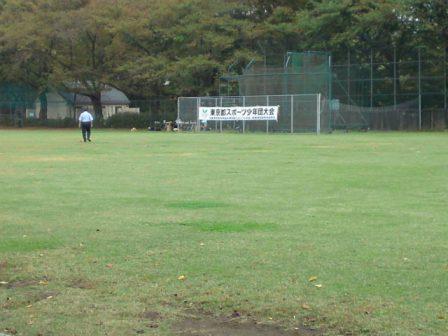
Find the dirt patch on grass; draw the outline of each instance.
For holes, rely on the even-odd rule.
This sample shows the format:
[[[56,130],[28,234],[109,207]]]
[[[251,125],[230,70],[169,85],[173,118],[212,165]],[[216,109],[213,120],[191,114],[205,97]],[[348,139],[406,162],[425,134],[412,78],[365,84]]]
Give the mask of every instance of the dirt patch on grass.
[[[17,333],[18,333],[16,329],[14,328],[12,328],[8,327],[4,329],[4,333],[5,332],[9,335],[17,335]]]
[[[322,334],[318,331],[302,326],[297,327],[293,330],[286,330],[280,326],[269,324],[261,324],[253,320],[242,319],[238,317],[234,319],[233,315],[230,317],[220,317],[204,316],[187,318],[173,325],[172,330],[174,335],[185,336],[271,336],[317,336]]]
[[[0,260],[0,271],[5,270],[7,269],[8,265],[8,261],[6,260]]]
[[[27,287],[31,286],[35,286],[39,284],[39,280],[29,279],[25,279],[23,280],[19,280],[11,282],[7,284],[6,288],[10,289]]]
[[[95,283],[92,281],[82,278],[75,278],[68,283],[68,287],[82,289],[94,289],[95,287]]]
[[[154,321],[160,320],[162,317],[162,316],[159,312],[153,311],[146,311],[141,314],[140,313],[140,318],[147,320]]]
[[[35,302],[52,299],[58,295],[59,295],[59,292],[53,291],[45,291],[38,293],[34,296],[33,301]]]
[[[45,275],[43,278],[25,279],[17,280],[7,283],[6,288],[11,289],[28,287],[32,286],[47,285],[49,280]]]

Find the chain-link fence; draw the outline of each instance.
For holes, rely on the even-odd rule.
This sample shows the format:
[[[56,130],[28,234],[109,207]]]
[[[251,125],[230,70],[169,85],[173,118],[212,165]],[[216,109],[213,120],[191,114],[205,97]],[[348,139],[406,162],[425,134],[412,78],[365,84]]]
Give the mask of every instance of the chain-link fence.
[[[442,129],[448,127],[448,90],[447,79],[448,65],[446,52],[444,48],[430,50],[423,48],[412,50],[406,50],[395,48],[386,48],[373,50],[350,50],[333,54],[320,52],[289,53],[270,57],[261,62],[257,61],[250,62],[240,75],[226,75],[221,78],[220,91],[226,94],[233,92],[241,95],[248,94],[301,94],[320,93],[329,100],[333,118],[330,128],[392,130]]]
[[[364,126],[374,129],[391,129],[404,130],[427,129],[442,129],[448,126],[447,93],[447,61],[445,51],[421,48],[413,50],[401,50],[397,48],[384,48],[379,50],[349,50],[345,53],[334,57],[332,67],[333,98],[339,100],[341,104],[341,112],[355,110],[361,110],[367,117],[363,122]],[[352,123],[340,119],[334,127],[354,127]]]
[[[310,111],[315,111],[315,107],[298,98],[294,104],[287,100],[292,96],[321,94],[325,102],[322,106],[323,130],[346,129],[399,130],[443,129],[448,127],[448,63],[445,48],[427,49],[423,48],[412,50],[405,50],[398,48],[389,48],[370,50],[357,49],[332,53],[326,52],[292,52],[258,61],[250,62],[240,75],[230,74],[222,77],[219,84],[220,97],[203,97],[201,104],[232,106],[247,104],[256,105],[266,105],[264,96],[282,107],[278,122],[234,122],[208,123],[206,129],[265,130],[280,132],[293,131],[314,131],[316,126],[306,119],[309,112],[304,109],[298,114],[302,106],[311,106]],[[80,110],[90,104],[76,95],[48,90],[45,95],[39,94],[36,89],[21,84],[0,83],[0,126],[23,126],[36,124],[35,120],[41,120],[40,124],[53,126],[73,124]],[[152,124],[175,120],[178,112],[177,99],[162,97],[142,100],[103,101],[103,115],[105,119],[120,112],[139,113],[146,124]],[[184,119],[196,125],[197,121],[185,111],[195,111],[195,97],[188,102],[182,102],[182,113],[186,113]],[[121,96],[117,92],[105,94],[108,99]],[[296,121],[289,121],[288,116],[291,106]]]
[[[178,100],[178,117],[176,122],[180,130],[193,131],[210,131],[221,132],[225,131],[242,132],[284,132],[292,133],[303,132],[318,132],[327,130],[330,123],[330,118],[327,107],[328,103],[318,94],[310,94],[308,95],[273,95],[251,96],[231,96],[209,97],[180,97]],[[278,121],[250,121],[246,120],[222,121],[203,121],[199,120],[199,107],[250,107],[253,106],[279,106]]]

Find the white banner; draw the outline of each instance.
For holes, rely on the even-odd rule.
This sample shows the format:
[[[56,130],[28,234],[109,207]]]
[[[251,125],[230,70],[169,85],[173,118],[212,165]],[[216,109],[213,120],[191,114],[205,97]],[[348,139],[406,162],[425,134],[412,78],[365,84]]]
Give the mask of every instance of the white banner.
[[[206,121],[222,121],[245,120],[274,120],[278,120],[279,106],[250,106],[244,107],[236,106],[234,107],[199,107],[199,120]]]

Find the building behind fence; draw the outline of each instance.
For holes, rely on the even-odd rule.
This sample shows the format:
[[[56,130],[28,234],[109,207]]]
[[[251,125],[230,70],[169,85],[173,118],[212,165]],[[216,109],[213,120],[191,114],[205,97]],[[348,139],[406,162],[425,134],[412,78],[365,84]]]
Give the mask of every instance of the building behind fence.
[[[77,119],[82,110],[86,108],[93,112],[93,107],[90,101],[85,96],[51,90],[46,93],[44,97],[40,95],[32,88],[22,85],[6,83],[0,85],[0,126],[42,126],[71,127],[77,125]],[[158,124],[175,119],[177,115],[177,100],[172,98],[157,98],[142,100],[136,100],[128,99],[125,94],[115,89],[110,89],[102,98],[102,109],[104,122],[97,126],[104,126],[119,125],[119,119],[123,121],[127,118],[116,118],[112,121],[107,121],[113,116],[119,114],[138,114],[138,117],[130,116],[128,121],[139,121],[138,126]],[[42,106],[45,106],[47,116],[46,120],[41,120]]]

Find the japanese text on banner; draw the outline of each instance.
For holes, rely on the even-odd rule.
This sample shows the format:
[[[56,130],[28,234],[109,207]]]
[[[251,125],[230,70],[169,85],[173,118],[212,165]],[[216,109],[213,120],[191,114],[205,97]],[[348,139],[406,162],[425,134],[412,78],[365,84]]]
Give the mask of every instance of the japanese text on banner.
[[[233,107],[199,107],[199,119],[203,121],[217,121],[250,120],[278,120],[279,106],[252,106],[242,107],[237,106]]]

